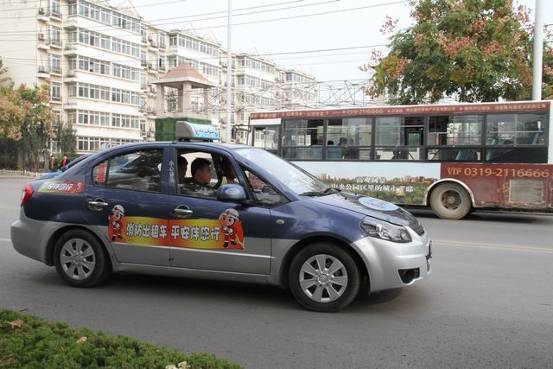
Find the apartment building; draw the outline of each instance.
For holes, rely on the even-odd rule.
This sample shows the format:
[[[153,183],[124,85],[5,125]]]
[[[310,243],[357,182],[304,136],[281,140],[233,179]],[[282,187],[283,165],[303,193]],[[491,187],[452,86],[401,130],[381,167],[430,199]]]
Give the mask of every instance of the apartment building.
[[[51,94],[50,102],[58,123],[71,122],[78,136],[77,151],[81,153],[96,151],[104,147],[125,143],[155,139],[155,119],[162,119],[172,111],[156,111],[159,81],[171,70],[182,64],[189,64],[206,78],[209,91],[194,90],[189,96],[191,100],[188,109],[177,118],[186,120],[190,116],[203,118],[224,133],[226,84],[226,52],[212,34],[201,36],[190,30],[165,30],[145,21],[129,0],[115,7],[103,0],[0,0],[3,20],[0,24],[0,54],[14,82],[35,85],[48,84]],[[273,62],[254,55],[241,53],[233,55],[233,120],[238,141],[243,141],[247,135],[243,131],[247,124],[250,111],[309,105],[310,98],[315,97],[306,92],[299,93],[294,84],[314,81],[314,77],[297,71],[283,71]],[[171,107],[178,98],[170,91],[163,97],[171,101],[167,106]]]

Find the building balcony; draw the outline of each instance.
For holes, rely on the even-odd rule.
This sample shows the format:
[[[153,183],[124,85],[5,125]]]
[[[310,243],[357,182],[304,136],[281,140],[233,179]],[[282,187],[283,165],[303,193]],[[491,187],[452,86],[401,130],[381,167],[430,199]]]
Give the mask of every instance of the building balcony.
[[[46,34],[44,33],[39,33],[38,36],[38,41],[39,41],[37,46],[39,49],[48,50],[50,49],[50,41]]]
[[[51,40],[50,43],[50,47],[53,48],[62,49],[62,44],[60,40]]]
[[[158,49],[158,44],[156,40],[150,39],[149,40],[149,49],[153,51],[157,51]]]
[[[73,56],[77,55],[77,45],[73,43],[68,43],[65,45],[64,52],[64,56]]]
[[[59,9],[52,9],[50,13],[51,17],[57,20],[61,20],[62,17],[61,12]]]
[[[74,29],[78,27],[78,21],[76,17],[75,16],[71,16],[65,20],[63,26],[66,29]]]
[[[37,18],[39,21],[45,22],[49,22],[50,18],[50,15],[48,9],[42,7],[38,9],[38,13]]]
[[[46,66],[40,65],[39,67],[38,65],[38,70],[37,74],[38,78],[47,79],[51,78],[50,77],[50,70],[48,66]]]

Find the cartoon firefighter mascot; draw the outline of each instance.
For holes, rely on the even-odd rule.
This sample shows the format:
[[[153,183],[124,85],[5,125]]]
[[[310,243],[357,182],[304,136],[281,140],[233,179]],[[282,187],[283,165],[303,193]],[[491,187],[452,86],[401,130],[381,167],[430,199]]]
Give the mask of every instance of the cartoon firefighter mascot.
[[[120,205],[115,205],[112,210],[110,215],[108,219],[110,238],[112,242],[120,241],[124,238],[122,238],[123,219],[125,211],[124,207]]]
[[[234,209],[229,208],[219,215],[219,220],[224,238],[224,248],[243,248],[243,233],[238,211]]]

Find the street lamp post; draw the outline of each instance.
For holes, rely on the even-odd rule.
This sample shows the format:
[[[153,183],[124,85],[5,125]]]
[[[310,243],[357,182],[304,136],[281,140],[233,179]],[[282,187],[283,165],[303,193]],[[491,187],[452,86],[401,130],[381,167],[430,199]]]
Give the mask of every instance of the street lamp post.
[[[543,0],[535,0],[535,16],[534,33],[533,56],[533,75],[532,100],[542,100],[542,79],[543,57],[543,46],[544,38],[543,33],[544,27]]]
[[[228,0],[227,41],[227,77],[226,112],[227,116],[226,123],[225,142],[229,143],[231,142],[232,130],[232,101],[232,59],[231,50],[232,28],[232,0]]]

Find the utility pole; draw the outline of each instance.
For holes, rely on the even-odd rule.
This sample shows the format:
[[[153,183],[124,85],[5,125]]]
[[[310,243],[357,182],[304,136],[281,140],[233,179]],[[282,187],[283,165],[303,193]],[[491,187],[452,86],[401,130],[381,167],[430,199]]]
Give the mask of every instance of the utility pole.
[[[535,0],[535,16],[534,33],[533,56],[533,75],[532,100],[542,100],[542,80],[543,58],[543,46],[544,38],[543,34],[544,24],[543,0]]]
[[[225,142],[230,144],[232,133],[232,101],[232,58],[231,51],[232,29],[232,0],[228,0],[227,41],[227,77],[226,112],[227,116],[226,123]]]

